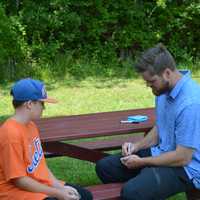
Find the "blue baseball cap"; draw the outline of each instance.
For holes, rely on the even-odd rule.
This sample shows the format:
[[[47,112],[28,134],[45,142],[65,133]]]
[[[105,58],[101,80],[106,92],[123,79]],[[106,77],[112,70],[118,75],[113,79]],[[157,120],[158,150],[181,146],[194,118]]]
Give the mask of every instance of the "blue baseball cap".
[[[36,101],[42,101],[50,103],[56,103],[57,101],[57,100],[50,98],[47,97],[47,94],[44,83],[38,80],[31,79],[29,78],[25,78],[27,79],[22,79],[15,83],[11,89],[11,95],[13,96],[13,100],[22,101],[27,101],[31,100]]]

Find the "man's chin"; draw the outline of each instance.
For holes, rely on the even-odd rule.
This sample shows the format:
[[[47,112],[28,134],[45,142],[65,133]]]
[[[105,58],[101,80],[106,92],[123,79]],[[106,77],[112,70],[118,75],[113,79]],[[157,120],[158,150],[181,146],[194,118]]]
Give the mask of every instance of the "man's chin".
[[[159,96],[161,94],[157,91],[152,89],[152,93],[156,96]]]
[[[164,94],[168,91],[162,90],[163,91],[159,90],[161,91],[152,90],[152,92],[155,96],[159,96]]]

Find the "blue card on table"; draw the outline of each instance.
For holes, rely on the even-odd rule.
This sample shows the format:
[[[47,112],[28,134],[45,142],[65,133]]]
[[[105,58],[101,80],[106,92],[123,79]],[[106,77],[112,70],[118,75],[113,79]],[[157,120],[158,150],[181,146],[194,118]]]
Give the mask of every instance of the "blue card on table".
[[[134,116],[129,116],[128,115],[127,120],[121,120],[121,123],[138,123],[143,122],[148,120],[148,116],[144,115],[132,115]]]

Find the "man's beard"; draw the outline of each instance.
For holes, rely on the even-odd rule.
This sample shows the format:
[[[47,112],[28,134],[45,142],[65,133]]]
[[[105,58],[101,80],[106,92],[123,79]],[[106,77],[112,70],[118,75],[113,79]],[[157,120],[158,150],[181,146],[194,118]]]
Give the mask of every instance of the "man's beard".
[[[170,85],[168,81],[163,80],[162,83],[162,87],[158,89],[152,88],[152,91],[154,95],[159,96],[170,91],[171,90]]]

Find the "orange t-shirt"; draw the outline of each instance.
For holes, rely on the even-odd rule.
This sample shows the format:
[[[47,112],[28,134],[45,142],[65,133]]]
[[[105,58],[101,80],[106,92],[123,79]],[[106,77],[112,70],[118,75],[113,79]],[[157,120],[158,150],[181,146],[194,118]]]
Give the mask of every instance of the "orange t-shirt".
[[[41,200],[47,197],[47,195],[40,193],[35,193],[26,191],[19,188],[15,186],[12,182],[13,178],[28,176],[36,180],[41,183],[51,186],[52,182],[50,179],[42,149],[40,140],[38,130],[36,126],[32,121],[25,125],[20,123],[19,123],[13,119],[9,119],[0,127],[0,150],[1,154],[0,159],[0,200]]]

